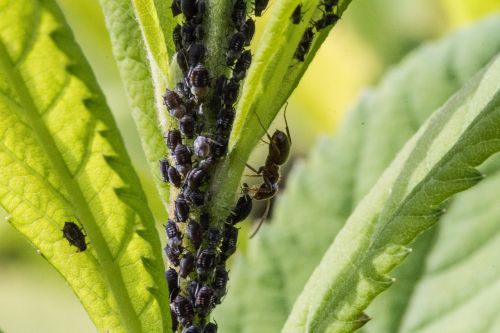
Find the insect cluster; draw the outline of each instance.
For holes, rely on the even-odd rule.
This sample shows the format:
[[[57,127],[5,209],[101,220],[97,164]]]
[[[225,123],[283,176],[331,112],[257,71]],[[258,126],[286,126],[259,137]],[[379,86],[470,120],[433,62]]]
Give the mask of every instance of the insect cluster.
[[[324,0],[321,6],[324,8],[318,8],[321,10],[322,14],[321,18],[315,21],[310,22],[304,33],[294,54],[295,59],[301,62],[305,62],[305,57],[309,51],[314,37],[314,29],[318,32],[327,27],[336,23],[340,18],[337,13],[337,11],[339,0]],[[302,17],[302,4],[298,4],[290,18],[293,24],[300,24]]]
[[[245,0],[234,0],[231,10],[231,20],[232,30],[227,37],[227,46],[223,64],[228,70],[215,78],[205,66],[206,51],[204,18],[208,9],[206,0],[174,0],[171,8],[174,17],[182,17],[173,32],[173,39],[176,50],[175,58],[183,76],[174,89],[166,89],[163,100],[170,115],[177,120],[175,128],[170,128],[164,138],[171,155],[160,160],[160,173],[163,180],[179,190],[173,202],[173,213],[165,226],[167,241],[165,252],[170,266],[165,274],[170,293],[170,307],[174,331],[186,333],[204,332],[217,332],[217,325],[208,321],[210,313],[226,294],[228,279],[226,261],[236,250],[238,231],[234,224],[246,219],[252,207],[252,199],[245,190],[233,208],[228,210],[228,218],[215,217],[225,223],[218,225],[208,211],[210,196],[207,190],[216,164],[226,155],[229,137],[235,116],[235,104],[238,98],[240,85],[250,67],[252,56],[248,48],[255,31],[255,23],[247,11],[248,5]],[[268,1],[257,0],[255,4],[255,15],[260,16]]]

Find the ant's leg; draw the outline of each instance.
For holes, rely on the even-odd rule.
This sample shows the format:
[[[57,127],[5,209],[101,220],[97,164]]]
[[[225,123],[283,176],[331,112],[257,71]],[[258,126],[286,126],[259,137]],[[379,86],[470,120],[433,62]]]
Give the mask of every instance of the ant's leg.
[[[271,204],[271,199],[268,199],[266,204],[266,208],[264,214],[258,223],[257,227],[255,229],[252,233],[249,238],[253,238],[257,233],[264,222],[266,220],[270,210]]]

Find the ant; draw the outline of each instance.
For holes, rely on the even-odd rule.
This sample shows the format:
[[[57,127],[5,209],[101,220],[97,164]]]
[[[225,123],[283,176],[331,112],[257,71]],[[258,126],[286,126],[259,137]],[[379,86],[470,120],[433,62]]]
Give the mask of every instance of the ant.
[[[269,149],[265,164],[258,169],[246,164],[247,167],[256,173],[256,175],[262,176],[263,182],[256,190],[253,199],[258,200],[267,200],[265,211],[255,230],[251,234],[250,238],[254,237],[267,217],[268,216],[271,204],[271,199],[275,196],[278,191],[278,183],[280,176],[279,171],[279,167],[285,163],[289,156],[291,145],[292,143],[286,116],[287,103],[285,107],[284,114],[286,133],[280,130],[275,130],[272,136],[268,133],[257,114],[255,114],[261,126],[264,130],[269,140]]]

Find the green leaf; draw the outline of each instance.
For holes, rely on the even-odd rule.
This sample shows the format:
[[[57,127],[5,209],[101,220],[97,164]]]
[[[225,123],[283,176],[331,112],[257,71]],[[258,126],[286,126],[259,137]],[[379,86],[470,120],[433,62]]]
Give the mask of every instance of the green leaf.
[[[168,154],[164,141],[159,119],[165,119],[162,114],[156,112],[155,92],[152,75],[149,70],[149,65],[145,46],[140,29],[135,19],[134,8],[129,0],[99,0],[106,20],[107,28],[110,34],[114,57],[116,59],[122,80],[126,89],[134,120],[141,138],[143,148],[159,193],[165,204],[168,198],[169,186],[160,179],[158,171],[158,161]],[[165,21],[160,17],[160,24]]]
[[[500,42],[491,31],[500,31],[500,17],[496,16],[438,42],[423,47],[409,57],[389,75],[373,93],[368,94],[348,117],[334,138],[320,141],[306,163],[296,166],[289,179],[286,190],[276,203],[276,213],[271,224],[262,228],[257,238],[251,241],[249,252],[232,270],[230,292],[215,316],[222,327],[231,327],[231,332],[277,332],[287,317],[279,314],[289,313],[294,301],[310,274],[356,204],[369,189],[405,142],[416,130],[422,121],[500,50]],[[368,324],[368,328],[383,321],[391,322],[392,317],[399,317],[398,307],[405,307],[406,296],[402,304],[387,296],[404,284],[403,276],[396,275],[400,281],[374,301],[385,299],[376,314],[372,308],[368,313],[376,319]],[[269,260],[274,263],[274,271],[260,272],[260,262]],[[268,312],[253,304],[258,301],[273,306],[275,310]],[[418,261],[417,248],[408,261]],[[258,249],[262,241],[271,244],[264,249]],[[280,286],[281,290],[277,293],[268,286]],[[407,261],[399,270],[411,266]],[[249,316],[260,319],[256,321],[247,320]],[[244,282],[240,282],[240,277],[245,277]],[[386,310],[392,304],[391,311]],[[390,332],[382,329],[378,332]]]
[[[458,196],[440,223],[440,228],[426,261],[422,275],[399,325],[392,332],[455,332],[459,333],[474,332],[497,332],[500,328],[498,317],[500,293],[500,269],[496,264],[500,242],[498,220],[500,216],[500,209],[496,203],[498,199],[498,188],[500,184],[500,169],[498,165],[500,158],[494,157],[496,163],[495,172],[488,172],[486,179],[474,188]]]
[[[406,145],[368,194],[360,203],[339,233],[308,281],[298,298],[283,330],[287,332],[310,331],[351,331],[362,325],[368,319],[363,312],[373,298],[392,284],[393,280],[388,274],[412,251],[406,246],[436,222],[443,213],[442,205],[454,194],[475,185],[483,177],[475,168],[491,155],[500,150],[499,126],[500,122],[500,85],[497,79],[500,74],[500,57],[450,99],[443,107],[433,114]]]
[[[37,1],[33,0],[14,1],[0,0],[0,139],[0,204],[10,214],[9,222],[35,246],[40,254],[60,272],[79,298],[100,331],[121,332],[125,331],[142,332],[160,331],[168,326],[168,293],[164,278],[160,243],[147,202],[108,107],[92,73],[59,10],[52,0]],[[78,253],[63,236],[61,230],[66,221],[72,221],[82,226],[87,235],[88,249]]]

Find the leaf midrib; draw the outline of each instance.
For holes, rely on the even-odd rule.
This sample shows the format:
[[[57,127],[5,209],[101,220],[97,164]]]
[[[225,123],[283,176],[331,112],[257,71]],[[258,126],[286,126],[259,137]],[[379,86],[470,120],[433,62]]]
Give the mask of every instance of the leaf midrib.
[[[94,248],[105,279],[117,303],[117,309],[124,325],[131,332],[142,332],[141,325],[136,315],[120,272],[114,261],[110,250],[83,195],[81,188],[69,171],[58,149],[56,144],[42,119],[41,119],[34,102],[18,70],[14,65],[6,49],[3,39],[0,38],[0,68],[4,70],[10,82],[11,88],[15,91],[20,102],[23,107],[24,115],[29,120],[35,134],[39,140],[53,167],[55,172],[69,195],[69,200],[73,204],[76,214],[82,222]]]

